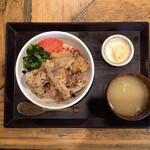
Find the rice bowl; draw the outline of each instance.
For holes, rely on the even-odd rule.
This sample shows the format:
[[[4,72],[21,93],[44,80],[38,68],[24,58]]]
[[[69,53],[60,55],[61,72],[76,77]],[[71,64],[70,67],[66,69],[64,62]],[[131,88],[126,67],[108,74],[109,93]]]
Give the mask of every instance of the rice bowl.
[[[80,39],[73,35],[65,32],[53,31],[49,32],[46,32],[38,35],[29,40],[23,47],[20,52],[17,58],[15,71],[16,75],[17,82],[22,92],[27,98],[29,100],[35,104],[42,107],[50,109],[60,109],[72,106],[73,105],[80,101],[87,93],[89,90],[92,84],[94,77],[94,62],[91,54],[88,48],[87,47]],[[24,81],[24,74],[21,72],[24,70],[24,66],[22,61],[24,56],[26,56],[26,51],[29,46],[29,45],[38,43],[41,40],[50,37],[54,38],[58,38],[60,39],[65,43],[79,49],[82,56],[83,55],[88,61],[89,59],[90,67],[87,73],[86,72],[87,83],[85,87],[80,91],[76,93],[76,97],[71,97],[69,98],[65,101],[61,103],[56,102],[54,99],[45,99],[47,98],[42,99],[40,98],[29,89]]]

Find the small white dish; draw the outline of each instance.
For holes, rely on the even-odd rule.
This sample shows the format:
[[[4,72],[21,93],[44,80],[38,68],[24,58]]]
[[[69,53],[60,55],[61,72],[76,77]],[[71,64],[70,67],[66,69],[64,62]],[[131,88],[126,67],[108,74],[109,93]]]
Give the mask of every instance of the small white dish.
[[[103,59],[109,64],[113,66],[118,66],[116,67],[123,66],[129,63],[133,57],[134,53],[134,47],[131,41],[125,36],[118,34],[111,36],[106,39],[103,44],[102,47],[101,51]]]

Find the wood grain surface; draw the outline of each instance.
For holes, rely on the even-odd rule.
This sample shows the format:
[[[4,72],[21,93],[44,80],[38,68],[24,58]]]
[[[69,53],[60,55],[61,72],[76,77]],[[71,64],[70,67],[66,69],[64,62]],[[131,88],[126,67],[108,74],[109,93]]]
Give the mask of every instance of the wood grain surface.
[[[0,87],[4,84],[5,78],[4,72],[5,68],[5,24],[8,22],[101,22],[124,21],[145,21],[150,22],[150,0],[83,0],[0,0]],[[146,149],[146,150],[150,149],[150,133],[149,129],[116,129],[94,128],[54,128],[22,128],[24,129],[12,128],[8,129],[3,127],[4,111],[4,101],[3,90],[0,93],[0,149],[43,149],[66,150],[72,150],[76,149],[79,150],[90,149],[94,150],[105,149],[122,149],[127,150],[134,149]]]

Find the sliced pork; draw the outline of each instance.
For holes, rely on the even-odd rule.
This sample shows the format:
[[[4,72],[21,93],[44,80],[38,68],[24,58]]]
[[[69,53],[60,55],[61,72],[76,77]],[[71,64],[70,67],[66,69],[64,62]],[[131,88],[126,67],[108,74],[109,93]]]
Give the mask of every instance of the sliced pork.
[[[46,61],[47,62],[43,62],[40,68],[26,73],[26,83],[29,87],[38,97],[43,98],[49,98],[54,99],[57,101],[62,102],[76,93],[86,86],[86,80],[85,73],[89,68],[90,67],[88,61],[86,60],[79,54],[74,57],[69,51],[65,52],[67,51],[63,52],[58,52],[60,53],[55,52],[51,54],[51,59]]]

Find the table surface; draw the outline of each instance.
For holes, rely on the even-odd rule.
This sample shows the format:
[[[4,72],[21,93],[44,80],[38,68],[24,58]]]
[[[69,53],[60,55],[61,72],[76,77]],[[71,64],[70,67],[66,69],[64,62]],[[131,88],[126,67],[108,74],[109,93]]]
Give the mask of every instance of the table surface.
[[[78,149],[82,150],[83,149],[117,149],[150,149],[150,133],[149,129],[116,129],[94,128],[28,128],[24,128],[20,129],[16,128],[3,128],[4,110],[4,90],[3,86],[5,81],[4,70],[5,72],[5,26],[6,22],[108,22],[145,21],[150,22],[150,1],[148,0],[91,0],[1,0],[0,3],[0,88],[0,145],[0,149],[55,149],[53,150],[59,149],[60,150],[65,149],[71,150]]]

